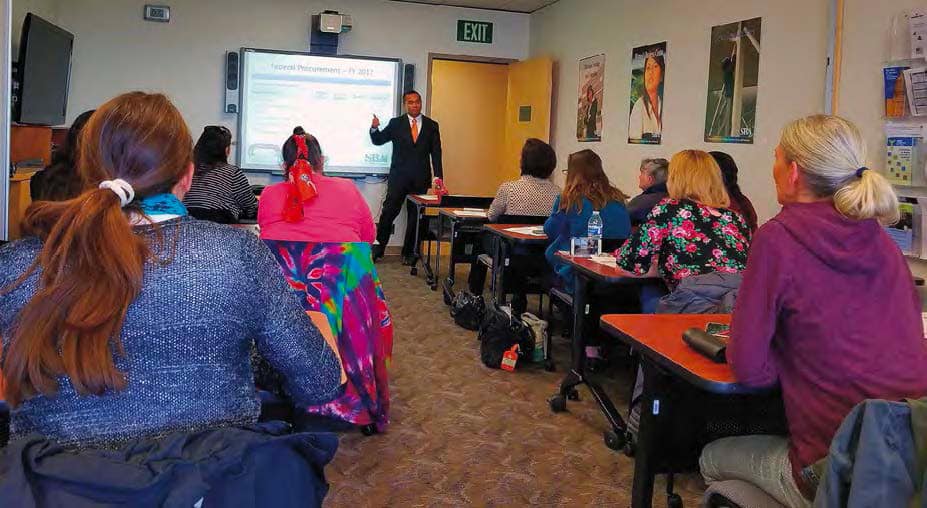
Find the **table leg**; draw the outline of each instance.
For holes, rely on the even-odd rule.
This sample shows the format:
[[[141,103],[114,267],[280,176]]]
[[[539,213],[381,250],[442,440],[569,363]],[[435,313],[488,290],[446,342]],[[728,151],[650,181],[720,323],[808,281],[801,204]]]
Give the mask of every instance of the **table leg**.
[[[492,256],[492,265],[490,268],[490,294],[494,302],[496,297],[496,272],[500,256],[498,243],[499,243],[498,239],[494,235],[491,240]]]
[[[415,235],[415,239],[413,255],[413,262],[410,271],[411,275],[416,276],[418,271],[417,265],[422,260],[421,251],[421,224],[424,213],[424,206],[416,202],[416,214]]]
[[[455,269],[456,265],[455,254],[455,247],[458,234],[459,236],[458,225],[458,221],[454,220],[451,220],[450,245],[448,276],[447,278],[448,286],[453,286],[455,283],[455,277],[456,273]]]
[[[503,283],[505,267],[507,260],[507,241],[503,238],[498,236],[496,244],[496,258],[493,264],[493,276],[494,280],[493,297],[497,305],[505,305],[505,289]]]
[[[440,277],[441,244],[442,243],[444,219],[443,215],[438,214],[438,226],[437,241],[435,261],[435,269],[432,281],[430,281],[430,286],[433,291],[437,289],[437,282]]]
[[[427,250],[425,255],[426,259],[423,263],[423,267],[426,275],[426,283],[431,284],[434,279],[434,273],[431,265],[432,259],[431,250],[432,252],[432,240],[429,238],[427,241]],[[426,219],[426,223],[428,222]]]
[[[658,443],[661,438],[664,415],[668,409],[665,405],[666,400],[664,396],[667,379],[649,359],[642,358],[642,366],[644,378],[644,382],[641,406],[640,425],[635,455],[634,476],[632,486],[632,508],[648,508],[652,506],[654,480],[657,470],[658,455],[660,452]]]

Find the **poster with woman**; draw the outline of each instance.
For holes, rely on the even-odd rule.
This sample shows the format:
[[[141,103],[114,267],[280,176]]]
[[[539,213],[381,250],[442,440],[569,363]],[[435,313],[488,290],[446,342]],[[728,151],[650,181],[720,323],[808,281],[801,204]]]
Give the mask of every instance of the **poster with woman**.
[[[582,142],[601,141],[601,137],[603,122],[603,103],[605,54],[594,55],[580,60],[579,71],[579,83],[577,129],[577,139]]]
[[[756,118],[756,109],[758,86],[758,73],[760,57],[761,17],[712,27],[709,63],[709,75],[704,138],[706,142],[733,143],[753,143]]]
[[[632,49],[629,126],[628,133],[628,142],[635,144],[660,144],[662,135],[663,113],[663,96],[666,67],[666,41],[660,43],[639,47]]]

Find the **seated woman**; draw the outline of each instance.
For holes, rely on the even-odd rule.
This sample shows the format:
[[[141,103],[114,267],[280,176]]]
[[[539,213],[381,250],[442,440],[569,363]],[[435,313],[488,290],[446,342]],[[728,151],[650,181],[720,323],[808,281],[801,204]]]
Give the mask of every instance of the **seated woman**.
[[[759,229],[755,236],[735,309],[727,358],[739,383],[753,387],[781,386],[790,437],[748,436],[720,439],[705,447],[699,464],[707,482],[736,478],[752,483],[789,507],[809,506],[814,494],[801,470],[826,456],[833,435],[851,408],[866,399],[917,399],[927,394],[927,347],[923,335],[920,306],[908,265],[881,225],[898,221],[897,199],[889,183],[880,174],[865,167],[865,143],[855,125],[839,117],[818,115],[796,120],[785,127],[776,150],[772,173],[782,211]]]
[[[641,161],[639,179],[639,187],[643,192],[629,201],[627,207],[631,222],[635,226],[644,222],[654,206],[667,196],[667,183],[669,162],[665,159],[661,158],[652,159],[648,158]]]
[[[493,223],[503,215],[546,216],[550,214],[554,201],[560,193],[560,189],[550,178],[556,166],[556,153],[550,145],[536,138],[529,138],[523,146],[520,160],[521,176],[518,180],[502,183],[487,212],[487,217]]]
[[[133,92],[111,99],[93,114],[82,133],[78,173],[88,188],[73,201],[35,203],[25,218],[26,239],[0,247],[0,334],[3,340],[4,396],[13,408],[11,425],[14,438],[35,432],[68,447],[108,447],[144,437],[256,423],[260,408],[252,377],[249,352],[252,342],[284,377],[288,391],[302,403],[311,404],[333,399],[340,388],[338,359],[288,289],[270,252],[250,233],[191,219],[181,201],[193,179],[192,140],[181,115],[165,96]]]
[[[194,218],[221,223],[238,223],[240,219],[254,219],[257,212],[258,202],[245,175],[239,167],[229,164],[228,159],[231,148],[231,133],[225,126],[206,126],[194,148],[195,169],[192,186],[184,198],[184,203]]]
[[[755,233],[758,226],[757,214],[751,201],[744,195],[739,186],[738,181],[738,168],[732,157],[727,153],[716,151],[708,152],[715,160],[720,168],[724,182],[725,187],[728,192],[731,201],[730,208],[742,216],[750,229],[751,233]]]
[[[571,291],[573,286],[572,268],[555,257],[558,251],[569,251],[572,237],[586,237],[588,222],[594,211],[599,211],[603,224],[602,238],[606,244],[610,240],[622,240],[628,237],[631,229],[629,217],[625,205],[627,197],[622,191],[612,185],[604,171],[601,159],[594,151],[588,149],[571,154],[568,159],[567,177],[563,193],[555,200],[551,217],[544,223],[544,230],[550,241],[545,255],[565,288]]]
[[[76,168],[78,152],[78,141],[82,130],[94,111],[90,110],[83,113],[76,118],[69,129],[64,144],[56,149],[52,157],[51,165],[36,173],[30,180],[30,193],[32,201],[62,201],[74,198],[81,193],[81,183]]]
[[[369,207],[353,182],[347,179],[327,177],[321,173],[324,161],[318,140],[298,126],[282,148],[287,181],[267,187],[262,193],[258,215],[261,237],[274,255],[286,280],[305,310],[321,312],[326,315],[336,340],[347,379],[346,386],[336,399],[324,404],[304,405],[298,403],[297,424],[303,427],[329,426],[332,419],[359,425],[366,434],[385,431],[389,422],[389,392],[387,368],[392,352],[392,323],[381,285],[372,260],[371,245],[375,238],[375,229]],[[270,375],[264,388],[287,398],[285,387],[280,391]],[[323,416],[323,422],[313,416]]]
[[[267,240],[286,240],[310,242],[362,242],[373,243],[375,239],[375,229],[370,209],[354,183],[347,179],[323,176],[324,158],[317,138],[305,132],[302,127],[296,127],[282,148],[286,181],[266,187],[262,192],[258,213],[258,221],[261,238]]]
[[[636,276],[660,276],[672,292],[686,278],[715,272],[739,274],[745,267],[749,245],[750,231],[742,217],[728,208],[730,202],[717,164],[708,153],[697,150],[684,150],[674,155],[669,165],[668,196],[655,207],[636,233],[621,247],[617,257],[618,266]]]
[[[560,192],[560,188],[550,180],[556,165],[556,153],[550,145],[536,138],[529,138],[523,146],[520,160],[521,176],[518,180],[502,183],[487,212],[487,216],[490,222],[496,222],[504,215],[527,216],[548,216],[551,212],[553,204]],[[470,292],[481,295],[485,282],[487,267],[478,261],[474,261],[471,265],[469,280]],[[484,251],[490,251],[490,245],[484,245]]]

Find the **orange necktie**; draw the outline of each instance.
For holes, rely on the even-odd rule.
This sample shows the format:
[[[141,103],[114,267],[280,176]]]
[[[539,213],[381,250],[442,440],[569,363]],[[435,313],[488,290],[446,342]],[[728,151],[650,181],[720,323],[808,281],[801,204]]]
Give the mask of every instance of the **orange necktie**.
[[[417,138],[419,134],[419,132],[417,124],[417,120],[414,118],[412,118],[411,132],[413,141],[414,143],[417,142]]]

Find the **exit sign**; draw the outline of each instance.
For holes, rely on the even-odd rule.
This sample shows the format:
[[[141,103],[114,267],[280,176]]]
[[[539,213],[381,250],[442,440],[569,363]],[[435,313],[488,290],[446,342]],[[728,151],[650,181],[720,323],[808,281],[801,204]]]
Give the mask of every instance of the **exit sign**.
[[[457,41],[466,42],[491,44],[493,36],[493,23],[489,22],[458,20],[457,25]]]

